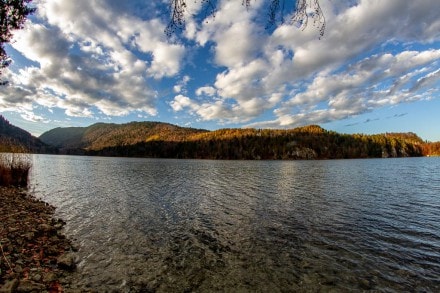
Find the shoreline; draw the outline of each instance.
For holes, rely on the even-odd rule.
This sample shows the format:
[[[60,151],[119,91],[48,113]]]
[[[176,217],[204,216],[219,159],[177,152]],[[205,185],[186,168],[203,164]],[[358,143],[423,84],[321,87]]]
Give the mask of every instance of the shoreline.
[[[61,232],[65,223],[63,220],[54,218],[54,207],[32,196],[24,189],[9,187],[0,187],[0,242],[0,292],[63,292],[63,284],[65,284],[65,278],[71,271],[75,270],[74,248],[71,241]]]

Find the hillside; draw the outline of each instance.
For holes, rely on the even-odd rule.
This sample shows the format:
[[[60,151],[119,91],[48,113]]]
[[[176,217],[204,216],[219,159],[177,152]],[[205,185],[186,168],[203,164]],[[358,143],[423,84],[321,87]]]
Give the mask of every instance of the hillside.
[[[112,124],[100,123],[82,128],[57,128],[47,132],[39,137],[42,141],[60,148],[62,153],[113,156],[173,158],[232,159],[325,159],[350,158],[397,157],[422,156],[425,149],[422,139],[413,133],[390,133],[374,135],[368,135],[358,134],[354,135],[342,134],[326,130],[318,126],[314,125],[285,130],[269,129],[223,129],[211,131],[189,128],[185,128],[170,124],[157,122],[132,122],[125,124]]]
[[[42,134],[39,138],[47,144],[55,146],[64,150],[79,149],[90,151],[96,151],[106,148],[126,146],[134,145],[139,143],[153,141],[181,141],[193,134],[197,134],[207,132],[206,130],[195,129],[191,128],[185,128],[166,123],[156,122],[133,122],[125,124],[114,124],[100,123],[94,124],[88,127],[78,127],[56,128]]]
[[[13,125],[0,114],[0,152],[34,152],[39,153],[46,152],[50,152],[51,147],[50,149],[47,145],[37,138],[33,136],[28,132],[20,128]]]

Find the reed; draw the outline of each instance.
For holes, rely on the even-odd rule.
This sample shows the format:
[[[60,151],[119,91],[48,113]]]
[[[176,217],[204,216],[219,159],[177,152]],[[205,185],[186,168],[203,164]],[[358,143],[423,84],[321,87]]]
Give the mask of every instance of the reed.
[[[30,155],[26,153],[0,153],[0,186],[6,186],[27,187],[28,183],[29,175],[30,170],[32,165]]]

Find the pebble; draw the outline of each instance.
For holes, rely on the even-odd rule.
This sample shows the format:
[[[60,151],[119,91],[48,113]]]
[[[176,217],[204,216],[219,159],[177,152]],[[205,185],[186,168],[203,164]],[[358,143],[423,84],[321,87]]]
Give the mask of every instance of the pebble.
[[[63,255],[62,254],[59,258],[58,256],[57,263],[58,267],[64,270],[66,270],[70,271],[75,269],[75,259],[73,254],[71,253],[67,253]]]
[[[46,290],[46,286],[44,284],[38,283],[28,280],[21,280],[19,283],[17,288],[16,289],[17,292],[42,292]]]
[[[31,196],[17,188],[0,187],[0,242],[3,251],[0,263],[0,293],[7,292],[45,292],[54,286],[62,289],[60,284],[65,272],[57,267],[58,259],[67,252],[71,261],[67,266],[71,272],[75,267],[74,257],[69,251],[75,250],[70,241],[61,232],[64,222],[59,219],[52,218],[55,208]]]
[[[57,277],[53,272],[48,272],[43,275],[43,281],[47,283],[49,283],[54,281],[58,278]]]
[[[23,268],[19,265],[16,265],[14,269],[15,272],[18,273],[22,273],[23,272]]]
[[[35,282],[40,282],[42,278],[43,277],[39,274],[36,274],[32,276],[32,280],[37,281]]]
[[[40,224],[39,226],[39,230],[46,232],[51,232],[51,231],[55,230],[55,228],[48,224],[43,223],[45,224]]]
[[[10,293],[15,292],[15,291],[18,286],[19,282],[17,279],[11,279],[13,280],[9,280],[4,283],[3,286],[0,286],[0,293]]]
[[[371,285],[369,280],[365,279],[361,279],[359,282],[360,285],[362,289],[366,289],[367,290],[371,289]]]

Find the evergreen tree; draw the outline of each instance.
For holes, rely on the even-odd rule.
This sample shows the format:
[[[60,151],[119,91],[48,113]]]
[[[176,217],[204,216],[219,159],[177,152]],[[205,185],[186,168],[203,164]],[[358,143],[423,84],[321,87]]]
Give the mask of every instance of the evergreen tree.
[[[29,3],[33,0],[0,0],[0,77],[1,75],[1,71],[6,67],[10,65],[11,61],[7,54],[5,50],[5,44],[10,42],[13,35],[13,31],[19,29],[23,28],[24,23],[29,15],[35,11],[35,8],[31,7]],[[0,83],[3,85],[7,83],[7,81],[1,81],[0,79]]]

